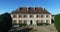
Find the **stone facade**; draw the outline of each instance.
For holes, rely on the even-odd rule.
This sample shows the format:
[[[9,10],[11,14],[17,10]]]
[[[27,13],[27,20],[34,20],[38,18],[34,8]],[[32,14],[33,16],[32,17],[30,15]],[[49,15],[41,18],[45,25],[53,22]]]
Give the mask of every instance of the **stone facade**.
[[[36,14],[38,13],[33,14],[35,13],[31,14],[33,13],[27,14],[29,13],[25,14],[21,13],[23,14],[20,13],[14,13],[16,14],[12,13],[11,14],[12,20],[13,22],[11,23],[15,23],[19,24],[24,23],[28,25],[36,25],[38,23],[47,23],[51,24],[51,14],[47,13],[44,14],[44,11],[43,13],[40,13]]]
[[[16,23],[24,23],[24,20],[27,25],[33,24],[31,25],[36,25],[38,23],[47,23],[51,24],[51,15],[50,14],[13,14],[15,15],[11,14],[11,17],[14,19],[11,19],[15,22],[16,20]],[[19,18],[19,15],[21,15],[23,16]],[[30,18],[30,16],[31,15],[34,17]],[[24,18],[24,15],[28,16]],[[15,16],[16,15],[15,19],[13,16]],[[37,16],[37,15],[39,15],[38,19]],[[42,17],[40,16],[43,15]],[[48,17],[46,16],[48,15]],[[31,22],[32,22],[32,23],[31,24]]]

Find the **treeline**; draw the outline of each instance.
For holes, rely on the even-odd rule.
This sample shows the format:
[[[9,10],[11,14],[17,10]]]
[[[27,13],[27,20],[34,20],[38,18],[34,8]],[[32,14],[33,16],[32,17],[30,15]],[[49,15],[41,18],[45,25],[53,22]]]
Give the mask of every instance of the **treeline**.
[[[56,14],[58,15],[55,15],[54,20],[54,24],[56,28],[58,31],[59,32],[60,32],[60,14]]]
[[[8,32],[9,30],[12,26],[12,19],[9,13],[5,13],[1,15],[0,16],[0,32]]]

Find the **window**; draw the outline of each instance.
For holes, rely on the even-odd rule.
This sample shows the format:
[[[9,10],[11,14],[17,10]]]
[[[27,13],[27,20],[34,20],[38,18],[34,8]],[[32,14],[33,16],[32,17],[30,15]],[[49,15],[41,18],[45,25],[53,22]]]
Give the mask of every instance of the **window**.
[[[46,18],[49,18],[49,15],[46,15]]]
[[[12,23],[15,24],[18,22],[15,20],[14,19]]]
[[[41,20],[41,23],[44,23],[44,20]]]
[[[24,15],[24,18],[27,18],[27,15]]]
[[[36,22],[38,23],[38,19]]]
[[[19,20],[19,24],[23,23],[22,22],[22,20]]]
[[[41,23],[41,21],[39,20],[37,20],[37,23]]]
[[[13,15],[13,18],[17,18],[17,15]]]
[[[49,23],[49,20],[46,20],[46,23]]]
[[[27,24],[27,20],[24,20],[24,24]]]
[[[35,17],[38,18],[38,15]]]
[[[40,16],[41,15],[36,15],[36,18],[39,18]]]
[[[30,14],[30,18],[33,18],[35,16],[31,15]]]
[[[44,18],[44,15],[41,15],[41,18]]]
[[[17,16],[20,18],[22,18],[22,15]]]

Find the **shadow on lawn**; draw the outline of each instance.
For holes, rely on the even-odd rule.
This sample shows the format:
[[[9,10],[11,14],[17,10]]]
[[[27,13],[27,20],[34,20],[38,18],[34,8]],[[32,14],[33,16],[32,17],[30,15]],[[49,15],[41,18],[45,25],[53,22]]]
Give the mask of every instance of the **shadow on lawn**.
[[[10,32],[28,32],[32,30],[34,28],[24,28],[26,29],[16,30]]]
[[[17,32],[28,32],[32,30],[32,28],[25,28],[25,29],[14,31]]]

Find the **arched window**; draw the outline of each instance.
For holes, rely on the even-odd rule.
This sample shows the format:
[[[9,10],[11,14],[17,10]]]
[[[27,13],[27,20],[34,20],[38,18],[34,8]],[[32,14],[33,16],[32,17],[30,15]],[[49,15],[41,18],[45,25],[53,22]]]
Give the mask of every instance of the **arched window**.
[[[17,20],[13,20],[12,24],[17,24]]]
[[[45,21],[43,20],[41,20],[41,23],[45,23]]]
[[[38,23],[41,23],[41,21],[39,20],[35,21]]]
[[[46,23],[49,23],[49,20],[46,20]]]
[[[22,20],[19,20],[19,24],[23,23],[22,22]]]
[[[27,24],[27,20],[24,20],[24,24]]]

